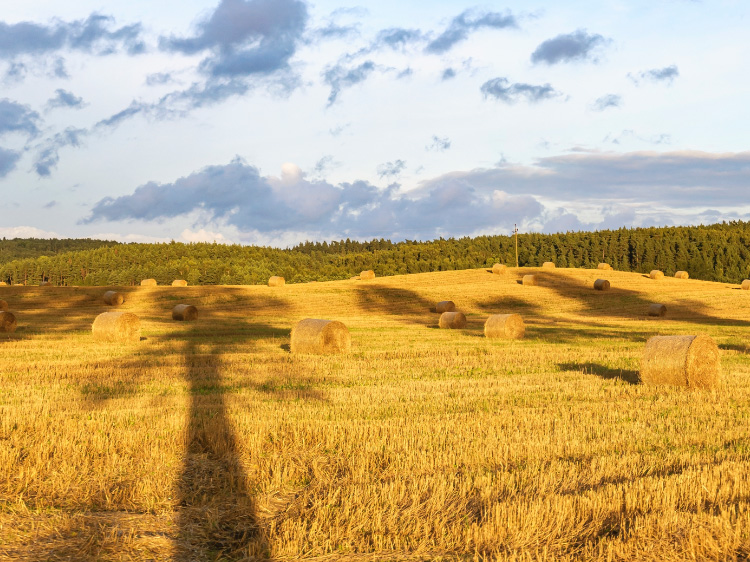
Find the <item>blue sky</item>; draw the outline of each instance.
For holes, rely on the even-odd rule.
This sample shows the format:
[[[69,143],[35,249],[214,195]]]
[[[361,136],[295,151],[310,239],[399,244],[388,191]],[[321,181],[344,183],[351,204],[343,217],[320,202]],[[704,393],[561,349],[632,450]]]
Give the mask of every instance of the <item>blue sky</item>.
[[[127,241],[226,241],[284,246],[305,240],[352,238],[430,239],[435,237],[509,233],[516,222],[523,231],[555,231],[750,220],[750,149],[747,138],[750,90],[747,2],[723,0],[465,3],[456,1],[352,3],[270,0],[74,2],[4,0],[0,22],[0,184],[5,209],[0,236],[104,237]]]

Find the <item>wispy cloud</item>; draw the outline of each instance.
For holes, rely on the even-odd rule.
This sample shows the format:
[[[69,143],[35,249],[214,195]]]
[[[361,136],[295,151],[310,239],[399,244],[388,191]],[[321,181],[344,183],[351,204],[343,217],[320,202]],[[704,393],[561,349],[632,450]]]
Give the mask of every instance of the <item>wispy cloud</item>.
[[[82,98],[73,94],[74,93],[61,89],[56,89],[54,97],[47,101],[47,108],[72,108],[77,109],[81,108],[85,105]]]
[[[481,87],[481,91],[486,98],[493,98],[508,103],[513,103],[523,98],[532,103],[553,98],[560,95],[550,84],[538,85],[534,85],[523,83],[510,83],[508,79],[499,77],[485,82]]]
[[[433,135],[431,143],[425,147],[427,151],[442,152],[448,150],[451,146],[451,142],[449,138],[445,137],[441,138],[436,135]]]
[[[676,64],[665,67],[656,69],[645,70],[635,74],[629,73],[628,76],[632,81],[638,85],[643,81],[658,83],[659,82],[664,82],[670,85],[679,75],[679,70]]]
[[[620,95],[612,94],[608,94],[598,98],[591,104],[591,108],[596,111],[603,111],[609,108],[614,108],[622,106],[622,98]]]
[[[567,62],[590,60],[596,61],[595,51],[610,41],[599,34],[589,34],[584,28],[568,34],[562,34],[541,43],[531,55],[531,61],[536,64],[545,63],[550,65]]]
[[[17,132],[24,133],[29,136],[35,136],[39,131],[39,125],[41,120],[39,114],[31,109],[29,106],[7,99],[0,100],[0,136],[4,134]]]
[[[325,83],[329,85],[331,89],[328,99],[328,106],[333,105],[337,100],[342,90],[351,87],[366,80],[376,67],[374,61],[368,60],[360,64],[352,67],[347,67],[341,64],[337,64],[328,68],[324,71],[323,76]]]
[[[426,46],[426,52],[434,54],[442,54],[450,50],[458,43],[467,39],[471,32],[484,28],[501,29],[518,27],[517,19],[509,12],[504,13],[494,12],[479,12],[475,10],[466,10],[452,20],[448,27]]]
[[[377,173],[381,179],[386,178],[392,178],[398,176],[404,170],[406,166],[406,162],[400,159],[393,161],[382,164],[377,167]]]

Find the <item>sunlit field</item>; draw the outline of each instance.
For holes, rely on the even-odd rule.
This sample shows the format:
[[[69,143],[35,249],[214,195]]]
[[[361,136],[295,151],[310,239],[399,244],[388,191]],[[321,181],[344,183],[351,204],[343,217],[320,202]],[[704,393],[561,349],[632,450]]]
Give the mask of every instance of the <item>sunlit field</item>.
[[[100,301],[105,288],[0,287],[0,296],[18,316],[18,331],[0,335],[0,559],[9,560],[542,560],[746,560],[750,555],[750,293],[733,285],[669,278],[656,281],[639,274],[573,269],[512,269],[500,276],[483,269],[275,287],[122,288],[127,301],[120,307],[142,318],[142,339],[137,345],[94,342],[90,327],[96,315],[110,309]],[[646,340],[653,334],[709,334],[720,347],[723,380],[719,389],[707,391],[639,385],[637,373]],[[292,355],[288,338],[293,324],[306,317],[340,320],[351,329],[352,352],[345,356]],[[487,340],[482,326],[489,313],[519,312],[527,323],[524,340]],[[439,330],[435,302],[450,298],[469,318],[466,330]],[[178,302],[197,305],[200,317],[192,323],[173,322],[170,311]],[[666,318],[647,317],[648,305],[655,302],[667,305]],[[518,281],[528,271],[540,274],[540,286],[522,286]],[[596,278],[610,279],[613,289],[602,293],[591,288]]]

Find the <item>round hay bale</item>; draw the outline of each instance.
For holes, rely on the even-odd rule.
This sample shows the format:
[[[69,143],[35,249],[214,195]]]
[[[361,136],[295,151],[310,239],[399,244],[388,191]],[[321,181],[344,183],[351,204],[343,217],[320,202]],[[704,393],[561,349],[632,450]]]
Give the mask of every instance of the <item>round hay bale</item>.
[[[741,289],[744,290],[750,290],[750,279],[745,279],[741,284]]]
[[[543,268],[556,268],[556,266],[554,262],[553,262],[547,261],[549,262],[544,262],[542,265]]]
[[[657,303],[653,303],[649,305],[648,314],[649,316],[662,317],[666,315],[667,310],[664,304]]]
[[[120,293],[116,291],[106,291],[103,297],[105,304],[114,306],[118,306],[124,303],[124,296]]]
[[[522,280],[522,284],[524,285],[533,286],[537,285],[538,280],[536,275],[532,274],[525,274]]]
[[[136,342],[140,341],[141,326],[139,317],[132,313],[123,311],[110,311],[98,315],[94,321],[92,327],[93,339],[112,342]]]
[[[3,281],[0,281],[0,286],[7,286],[7,283]]]
[[[521,316],[517,314],[497,314],[490,315],[485,323],[484,330],[485,337],[490,338],[521,339],[525,334],[525,325]]]
[[[48,281],[44,281],[39,284],[40,287],[47,287],[52,286],[52,283]]]
[[[155,279],[151,278],[152,279],[143,279],[140,284],[142,286],[146,286],[150,287],[153,286],[157,286],[157,283]]]
[[[458,329],[466,327],[466,317],[461,311],[453,311],[451,312],[445,312],[441,314],[439,321],[439,327],[445,329]]]
[[[367,271],[362,271],[359,276],[360,280],[367,280],[374,279],[375,277],[375,272],[372,270],[365,270]]]
[[[172,313],[172,319],[179,321],[192,321],[197,319],[198,315],[198,310],[195,306],[187,304],[178,304],[173,308]]]
[[[602,279],[597,279],[594,283],[594,289],[600,291],[606,291],[610,289],[610,283],[608,280]]]
[[[650,278],[656,280],[661,279],[664,277],[664,273],[662,271],[658,270],[652,270],[649,275]]]
[[[294,326],[291,333],[290,351],[294,353],[327,354],[337,354],[348,353],[351,349],[351,336],[349,330],[342,322],[319,319],[303,319]]]
[[[492,269],[492,273],[495,274],[502,274],[506,273],[507,267],[506,265],[498,263],[497,263],[493,265]]]
[[[674,336],[654,336],[647,341],[641,366],[640,379],[644,384],[653,385],[665,384],[695,388],[712,388],[718,386],[720,379],[720,365],[719,350],[712,338],[706,335],[678,335]]]
[[[612,266],[610,264],[606,263],[599,263],[597,267],[597,269],[602,270],[612,270]]]
[[[441,314],[445,312],[452,312],[456,310],[456,307],[453,301],[441,301],[437,303],[435,309],[436,313]]]
[[[15,316],[12,312],[6,311],[0,311],[0,332],[11,333],[15,331],[17,326],[17,320]]]
[[[0,299],[0,311],[7,311],[9,308],[7,301]]]
[[[271,287],[275,287],[284,286],[285,284],[285,280],[283,277],[279,276],[271,276],[268,281],[268,286]]]
[[[674,277],[678,279],[688,279],[689,277],[689,275],[687,271],[677,271]]]
[[[188,286],[188,282],[185,280],[173,280],[172,285],[174,287],[186,287]]]

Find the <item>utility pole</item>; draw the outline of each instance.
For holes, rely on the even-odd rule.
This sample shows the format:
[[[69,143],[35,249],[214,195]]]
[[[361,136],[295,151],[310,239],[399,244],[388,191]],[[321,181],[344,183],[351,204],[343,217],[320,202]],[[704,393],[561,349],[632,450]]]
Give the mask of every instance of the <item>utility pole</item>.
[[[515,244],[516,268],[520,267],[519,266],[518,259],[518,233],[517,224],[514,224]]]

